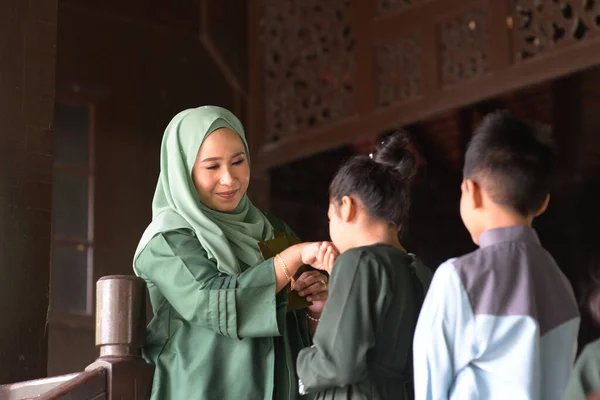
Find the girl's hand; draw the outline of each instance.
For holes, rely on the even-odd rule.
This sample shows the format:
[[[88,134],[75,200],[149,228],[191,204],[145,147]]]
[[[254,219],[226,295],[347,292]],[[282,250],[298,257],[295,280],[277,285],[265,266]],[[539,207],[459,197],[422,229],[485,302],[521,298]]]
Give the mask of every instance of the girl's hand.
[[[323,242],[306,242],[308,243],[303,243],[296,245],[300,247],[300,257],[302,264],[311,265],[316,261],[316,256],[319,249]]]
[[[318,269],[323,270],[331,274],[333,266],[335,261],[339,255],[338,250],[331,243],[327,242],[323,242],[319,248],[317,252],[316,259],[312,266]]]

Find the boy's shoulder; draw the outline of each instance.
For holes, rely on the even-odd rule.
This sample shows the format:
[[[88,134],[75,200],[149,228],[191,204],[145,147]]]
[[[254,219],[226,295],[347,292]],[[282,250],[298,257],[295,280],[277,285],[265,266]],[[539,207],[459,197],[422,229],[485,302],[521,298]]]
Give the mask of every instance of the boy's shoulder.
[[[439,271],[446,271],[447,274],[450,270],[456,273],[460,274],[461,270],[470,266],[472,268],[481,265],[481,258],[485,257],[485,255],[481,248],[479,248],[471,252],[463,255],[450,258],[440,264],[436,270],[436,274]]]
[[[468,297],[474,314],[493,316],[526,315],[540,320],[540,326],[555,326],[555,320],[547,321],[546,313],[541,310],[539,304],[552,309],[560,308],[564,313],[555,313],[558,319],[563,322],[578,315],[577,308],[572,289],[568,281],[550,254],[538,243],[522,241],[509,241],[483,247],[469,253],[446,262],[446,268],[452,268],[453,274]],[[548,307],[550,303],[557,303],[556,307]],[[545,280],[537,279],[544,273]]]
[[[488,277],[497,274],[530,274],[541,268],[547,270],[548,266],[558,274],[560,270],[553,257],[541,244],[536,232],[531,228],[519,226],[488,230],[480,236],[480,247],[471,252],[453,259],[454,267],[460,275],[467,275],[472,277],[483,275]]]
[[[522,265],[524,262],[528,264],[534,259],[539,261],[539,257],[531,257],[524,254],[531,251],[525,247],[506,246],[503,242],[495,245],[477,248],[476,250],[450,260],[452,267],[458,275],[467,290],[472,286],[478,287],[488,280],[497,280],[502,276],[507,277],[500,280],[504,281],[515,275],[529,275],[531,267],[531,265]],[[535,252],[542,252],[544,257],[547,252],[540,246]]]
[[[478,248],[468,253],[451,259],[452,264],[457,271],[470,267],[481,266],[485,264],[484,260],[492,255],[493,249],[487,248]]]

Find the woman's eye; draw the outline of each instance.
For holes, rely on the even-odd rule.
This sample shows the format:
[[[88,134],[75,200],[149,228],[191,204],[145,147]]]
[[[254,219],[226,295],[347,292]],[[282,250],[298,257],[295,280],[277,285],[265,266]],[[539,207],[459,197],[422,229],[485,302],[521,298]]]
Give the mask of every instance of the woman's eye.
[[[206,169],[211,170],[215,170],[219,168],[219,165],[212,165],[207,167],[206,168]]]
[[[235,161],[231,164],[234,165],[239,165],[243,163],[244,163],[245,160],[243,159]]]

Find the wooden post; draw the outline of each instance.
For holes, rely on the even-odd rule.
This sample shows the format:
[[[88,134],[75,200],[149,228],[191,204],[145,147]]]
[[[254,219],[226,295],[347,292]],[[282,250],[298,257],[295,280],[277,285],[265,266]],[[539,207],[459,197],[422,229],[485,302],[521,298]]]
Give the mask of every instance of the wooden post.
[[[141,350],[145,342],[145,299],[145,283],[142,279],[132,276],[107,276],[100,279],[97,283],[96,328],[96,344],[100,350],[100,356],[94,363],[87,367],[85,371],[91,371],[100,368],[106,369],[108,400],[125,399],[137,400],[150,398],[154,368],[141,357]]]

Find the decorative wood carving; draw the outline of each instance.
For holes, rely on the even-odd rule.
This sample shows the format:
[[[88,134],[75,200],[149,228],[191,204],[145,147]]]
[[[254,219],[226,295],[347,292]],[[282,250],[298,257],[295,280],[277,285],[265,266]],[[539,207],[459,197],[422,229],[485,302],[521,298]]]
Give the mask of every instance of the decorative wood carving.
[[[428,0],[378,0],[378,9],[380,13],[399,10],[404,9],[417,4],[424,2]]]
[[[488,28],[484,10],[477,8],[472,8],[441,23],[439,27],[441,50],[440,48],[441,76],[443,85],[452,85],[485,74],[488,70]]]
[[[514,20],[508,20],[509,25],[514,26],[513,42],[516,60],[526,59],[548,50],[561,43],[582,41],[592,35],[597,34],[600,27],[600,2],[593,0],[512,0]]]
[[[421,70],[422,66],[421,50],[417,41],[414,37],[406,37],[398,39],[393,42],[385,43],[377,46],[375,51],[376,55],[377,87],[377,101],[379,106],[382,107],[416,98],[421,94],[421,85],[422,79]]]
[[[263,0],[264,6],[252,21],[264,31],[261,42],[259,33],[253,35],[257,48],[253,62],[255,87],[251,109],[255,124],[254,131],[260,132],[255,166],[266,169],[384,132],[394,126],[404,125],[512,90],[581,70],[600,64],[600,0],[369,0],[365,2],[337,0]],[[516,53],[526,51],[533,55],[543,50],[544,57],[533,57],[527,62],[514,62]],[[529,46],[537,39],[541,44],[544,37],[553,37],[552,47]],[[564,37],[548,36],[549,29],[558,30],[560,26],[565,32]],[[587,40],[583,46],[555,45],[568,41]],[[546,23],[547,14],[562,16]],[[588,30],[577,31],[578,24],[584,24]],[[562,19],[579,21],[568,26]],[[354,51],[354,39],[359,44]]]
[[[265,102],[267,141],[275,141],[285,136],[310,129],[348,116],[353,111],[353,83],[356,66],[354,50],[354,40],[350,25],[350,0],[333,0],[325,2],[321,0],[268,0],[265,8],[264,35]]]

